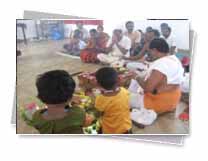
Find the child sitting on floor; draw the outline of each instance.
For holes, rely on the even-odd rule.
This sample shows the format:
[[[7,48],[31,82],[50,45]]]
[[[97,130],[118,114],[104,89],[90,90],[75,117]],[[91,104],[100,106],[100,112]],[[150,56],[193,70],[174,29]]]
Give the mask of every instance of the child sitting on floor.
[[[82,39],[83,36],[82,35],[81,31],[77,30],[75,30],[74,33],[73,37],[70,39],[69,43],[65,44],[63,47],[67,52],[68,54],[76,56],[80,56],[80,51],[85,48],[86,44]]]
[[[82,127],[86,125],[86,126],[90,124],[92,120],[90,116],[85,113],[81,108],[77,107],[71,107],[69,104],[71,99],[72,99],[75,88],[75,82],[71,76],[67,72],[63,70],[53,70],[55,71],[50,71],[43,74],[38,77],[36,81],[36,85],[38,93],[38,98],[44,103],[45,103],[47,108],[36,111],[33,115],[32,124],[40,133],[45,134],[78,134],[83,133]]]
[[[100,69],[96,72],[96,77],[98,84],[101,88],[102,92],[102,94],[98,96],[97,97],[95,101],[95,107],[98,111],[103,112],[101,119],[102,133],[107,134],[126,134],[131,133],[132,121],[131,123],[130,115],[129,98],[129,94],[127,90],[122,87],[119,88],[117,85],[117,77],[118,77],[117,73],[113,68],[109,67],[105,67]]]

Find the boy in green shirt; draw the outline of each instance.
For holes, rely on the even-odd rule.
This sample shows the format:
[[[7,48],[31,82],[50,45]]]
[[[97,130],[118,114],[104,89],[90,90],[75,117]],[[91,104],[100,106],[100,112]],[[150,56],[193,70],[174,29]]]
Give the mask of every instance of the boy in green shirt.
[[[75,82],[71,76],[67,72],[63,70],[53,70],[55,71],[50,71],[43,74],[38,77],[36,81],[36,85],[38,93],[38,98],[45,104],[47,108],[36,111],[33,115],[32,121],[32,125],[42,134],[82,134],[83,132],[82,127],[90,125],[93,119],[90,115],[86,114],[84,110],[78,107],[73,107],[69,106],[70,100],[72,99],[75,88]]]

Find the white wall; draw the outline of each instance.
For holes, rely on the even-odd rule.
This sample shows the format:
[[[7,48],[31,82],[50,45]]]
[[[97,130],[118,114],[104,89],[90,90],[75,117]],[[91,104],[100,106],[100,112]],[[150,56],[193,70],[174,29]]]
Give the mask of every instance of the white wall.
[[[29,39],[33,38],[37,36],[36,31],[35,25],[35,21],[33,20],[17,20],[17,23],[22,23],[26,24],[27,28],[25,30],[26,38]],[[17,39],[23,40],[21,39],[23,39],[23,35],[22,30],[19,26],[17,29]]]

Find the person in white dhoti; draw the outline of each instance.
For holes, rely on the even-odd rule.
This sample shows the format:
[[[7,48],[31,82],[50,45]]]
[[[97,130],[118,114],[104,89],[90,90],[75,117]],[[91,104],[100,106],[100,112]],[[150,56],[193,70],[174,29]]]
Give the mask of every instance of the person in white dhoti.
[[[160,38],[159,38],[152,40],[149,47],[154,60],[148,69],[144,79],[139,76],[136,76],[135,79],[136,79],[143,90],[144,96],[144,107],[150,109],[152,109],[158,113],[161,113],[171,111],[175,109],[179,101],[180,101],[181,91],[180,85],[182,84],[184,70],[181,63],[178,58],[174,55],[169,55],[169,47],[167,43],[164,39]]]
[[[169,55],[169,47],[167,43],[164,39],[160,38],[155,38],[157,39],[152,40],[149,46],[150,52],[154,60],[147,71],[145,78],[142,78],[138,76],[135,76],[135,80],[132,80],[129,88],[130,94],[130,106],[136,108],[131,116],[134,121],[145,124],[150,124],[156,117],[155,112],[158,114],[175,110],[180,100],[181,96],[181,88],[180,86],[183,80],[183,76],[184,70],[181,63],[178,58],[174,55]],[[144,116],[144,120],[138,120],[138,118],[143,118],[140,116]],[[151,112],[147,110],[153,110]]]
[[[150,52],[149,47],[150,42],[155,38],[158,38],[158,31],[154,29],[149,29],[145,34],[145,39],[143,47],[139,53],[138,55],[129,57],[130,58],[123,58],[127,61],[126,65],[127,63],[126,67],[131,70],[135,71],[136,73],[142,77],[144,77],[146,73],[147,69],[149,65],[150,63],[151,65],[152,60]]]
[[[129,51],[131,47],[131,41],[127,36],[123,35],[123,33],[121,29],[116,29],[113,31],[113,35],[112,38],[108,41],[106,50],[105,52],[107,53],[102,53],[98,54],[97,58],[101,61],[100,62],[107,64],[112,64],[112,63],[117,61],[121,59],[125,56],[129,57]]]

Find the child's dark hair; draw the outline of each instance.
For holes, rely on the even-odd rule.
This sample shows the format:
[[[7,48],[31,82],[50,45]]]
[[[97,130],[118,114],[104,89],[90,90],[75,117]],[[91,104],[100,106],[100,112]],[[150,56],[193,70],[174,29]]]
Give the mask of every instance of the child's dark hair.
[[[166,41],[162,38],[156,38],[154,39],[150,42],[149,49],[157,49],[159,52],[164,53],[168,53],[169,51],[169,47]]]
[[[115,69],[110,67],[102,67],[104,68],[100,68],[96,73],[96,78],[99,85],[103,88],[107,90],[111,90],[115,87],[117,83],[118,75]]]
[[[58,104],[67,102],[68,100],[72,98],[75,88],[75,82],[73,79],[69,74],[69,73],[63,70],[52,70],[54,71],[50,71],[38,76],[36,80],[36,85],[38,92],[38,97],[43,103],[50,104]]]

